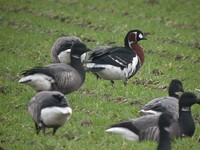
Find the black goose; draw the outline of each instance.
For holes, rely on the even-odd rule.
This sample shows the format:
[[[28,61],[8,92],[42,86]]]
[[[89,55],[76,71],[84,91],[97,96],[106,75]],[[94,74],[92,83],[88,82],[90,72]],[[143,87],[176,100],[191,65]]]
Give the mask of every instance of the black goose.
[[[85,79],[85,71],[80,59],[81,54],[85,53],[85,52],[89,51],[85,44],[81,43],[74,43],[72,47],[71,54],[71,65],[60,63],[51,64],[43,67],[35,67],[29,70],[27,70],[21,75],[25,75],[19,81],[19,83],[23,83],[28,85],[38,92],[43,91],[59,91],[63,93],[64,94],[68,94],[78,89],[83,83]]]
[[[139,118],[133,119],[127,121],[121,122],[111,126],[111,127],[106,130],[106,132],[111,133],[116,133],[121,135],[124,137],[129,140],[135,141],[152,140],[158,141],[159,139],[159,135],[158,120],[160,115],[147,115]],[[194,120],[193,119],[191,113],[191,106],[194,104],[200,104],[200,100],[197,96],[190,92],[186,92],[181,95],[179,102],[179,116],[178,121],[176,120],[171,124],[170,129],[170,133],[172,137],[177,137],[175,138],[187,136],[190,137],[194,134],[195,128]]]
[[[57,129],[61,126],[65,124],[69,119],[72,113],[72,110],[63,94],[57,91],[44,91],[37,93],[30,101],[28,107],[28,111],[35,123],[36,133],[38,134],[42,128],[44,135],[45,133],[45,129],[46,127],[51,128],[53,128],[53,135],[55,134]]]
[[[75,43],[81,43],[81,40],[78,38],[74,36],[69,36],[67,37],[62,37],[58,39],[57,40],[54,44],[51,50],[51,56],[53,63],[60,63],[71,64],[70,54],[71,52],[71,48],[74,42]],[[83,53],[81,56],[81,62],[83,63],[85,61],[86,57],[86,53]]]
[[[169,129],[171,125],[174,120],[174,119],[171,113],[165,112],[163,112],[160,116],[158,121],[159,133],[159,143],[157,147],[157,150],[171,150],[172,148],[171,143],[171,139]]]
[[[172,113],[177,120],[179,112],[178,106],[179,94],[177,93],[184,92],[183,87],[181,81],[177,79],[173,79],[170,83],[168,90],[168,92],[169,96],[167,97],[158,98],[154,99],[149,102],[140,110],[140,114],[144,115],[151,114],[162,113],[160,112],[168,111]]]
[[[125,85],[127,84],[127,80],[133,76],[140,68],[143,65],[144,61],[144,53],[142,48],[138,43],[138,41],[146,39],[143,34],[140,30],[130,30],[126,35],[124,41],[125,46],[123,47],[111,47],[105,48],[107,47],[102,47],[103,50],[94,51],[90,56],[88,60],[86,65],[87,71],[90,71],[97,75],[101,78],[106,80],[110,80],[113,84],[115,79],[116,80],[123,80]]]

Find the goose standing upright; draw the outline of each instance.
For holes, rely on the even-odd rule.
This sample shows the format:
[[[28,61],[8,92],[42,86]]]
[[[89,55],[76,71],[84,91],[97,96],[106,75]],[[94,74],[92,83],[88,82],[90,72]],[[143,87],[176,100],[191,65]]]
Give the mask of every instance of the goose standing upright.
[[[74,43],[81,43],[81,40],[78,38],[74,36],[70,36],[66,37],[62,37],[58,39],[57,40],[54,44],[51,50],[51,56],[53,63],[60,63],[71,64],[71,57],[70,59],[71,48]],[[81,62],[83,63],[85,61],[86,57],[86,53],[83,53],[81,56]]]
[[[157,141],[159,140],[159,135],[158,120],[160,115],[156,114],[157,115],[149,115],[143,116],[139,118],[133,119],[115,124],[106,130],[106,132],[111,133],[115,133],[119,134],[125,138],[126,139],[134,141],[152,140]],[[179,102],[179,116],[178,120],[174,120],[170,127],[170,135],[177,138],[186,136],[190,137],[194,134],[195,130],[195,126],[194,121],[191,114],[191,106],[195,104],[200,104],[200,99],[194,94],[190,92],[184,92],[181,96]]]
[[[53,128],[53,135],[55,134],[57,129],[61,126],[63,125],[69,120],[72,113],[72,110],[63,94],[57,91],[44,91],[37,93],[30,101],[28,107],[28,111],[32,118],[35,123],[36,133],[37,134],[39,133],[42,128],[42,130],[45,135],[45,129],[46,127],[51,128]]]
[[[139,30],[130,30],[126,35],[124,41],[125,46],[123,47],[115,47],[107,48],[101,51],[95,51],[90,55],[89,59],[86,63],[86,70],[98,75],[101,79],[110,80],[113,84],[115,80],[123,80],[125,85],[127,84],[127,80],[133,76],[140,69],[144,62],[144,53],[142,47],[137,43],[141,40],[145,40],[144,34]]]
[[[28,85],[32,87],[34,90],[38,92],[43,91],[59,91],[64,94],[68,94],[78,89],[83,83],[85,79],[85,71],[80,59],[80,56],[84,53],[88,52],[90,49],[87,48],[85,44],[81,43],[75,43],[72,45],[71,54],[71,65],[69,65],[61,63],[56,63],[52,64],[42,67],[35,67],[31,69],[24,71],[23,76],[19,81],[19,83],[23,83]]]
[[[177,93],[184,92],[183,87],[183,86],[180,80],[176,79],[173,79],[170,83],[170,84],[168,88],[168,92],[169,96],[167,97],[163,97],[154,99],[149,102],[140,110],[140,114],[143,115],[152,114],[161,113],[165,111],[168,111],[174,114],[174,118],[178,119],[179,113],[179,103],[178,105],[179,98],[179,94]]]

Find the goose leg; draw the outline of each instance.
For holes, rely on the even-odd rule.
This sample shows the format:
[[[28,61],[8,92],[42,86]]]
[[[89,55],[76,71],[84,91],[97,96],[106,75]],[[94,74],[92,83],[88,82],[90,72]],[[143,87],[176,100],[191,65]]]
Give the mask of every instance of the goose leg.
[[[56,126],[54,129],[53,127],[53,131],[52,135],[56,135],[55,134],[58,128]]]
[[[125,80],[124,82],[124,86],[127,86],[127,82],[129,81]]]
[[[38,125],[39,124],[35,123],[36,134],[40,134],[39,133],[41,129]]]
[[[46,135],[45,130],[45,126],[43,124],[42,128],[43,134]]]
[[[114,84],[114,80],[110,80],[112,84],[113,87]]]

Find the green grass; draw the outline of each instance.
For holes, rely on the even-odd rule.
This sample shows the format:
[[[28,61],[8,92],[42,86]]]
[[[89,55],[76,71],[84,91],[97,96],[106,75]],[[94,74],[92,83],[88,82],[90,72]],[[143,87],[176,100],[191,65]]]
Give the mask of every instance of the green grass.
[[[138,150],[149,149],[156,149],[157,143],[149,141],[139,143],[126,141],[116,135],[105,134],[104,130],[110,125],[124,119],[139,117],[138,110],[151,99],[167,95],[167,86],[172,79],[177,78],[183,81],[184,90],[194,92],[198,94],[195,89],[200,87],[200,26],[199,22],[200,18],[200,4],[198,0],[188,1],[184,0],[170,1],[159,0],[128,0],[124,1],[114,0],[107,1],[107,0],[94,1],[90,0],[81,1],[61,0],[46,0],[40,1],[20,0],[16,1],[8,0],[0,0],[0,69],[0,147],[7,149],[58,149],[56,150],[67,149],[95,150],[104,149],[134,149]],[[69,122],[58,130],[55,136],[39,134],[35,134],[33,122],[27,112],[27,106],[28,102],[36,93],[29,87],[18,83],[21,71],[35,66],[51,64],[50,53],[53,44],[59,37],[64,36],[73,35],[78,37],[92,49],[97,46],[104,45],[123,45],[123,40],[126,33],[130,30],[138,28],[142,30],[147,36],[148,40],[140,42],[145,51],[145,62],[139,73],[129,80],[127,88],[123,86],[123,81],[117,81],[113,88],[109,81],[97,80],[92,74],[88,73],[84,84],[80,90],[66,96],[73,109],[73,114]],[[196,132],[192,138],[178,139],[172,142],[173,149],[196,150],[200,147],[197,139],[200,134],[200,111],[199,106],[194,106],[192,110],[196,125]]]

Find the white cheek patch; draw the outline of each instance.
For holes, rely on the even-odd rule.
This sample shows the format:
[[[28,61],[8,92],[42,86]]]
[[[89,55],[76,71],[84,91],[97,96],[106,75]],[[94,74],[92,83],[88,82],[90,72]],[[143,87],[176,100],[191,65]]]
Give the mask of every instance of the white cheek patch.
[[[139,37],[140,38],[141,38],[142,40],[143,36],[140,32]]]

